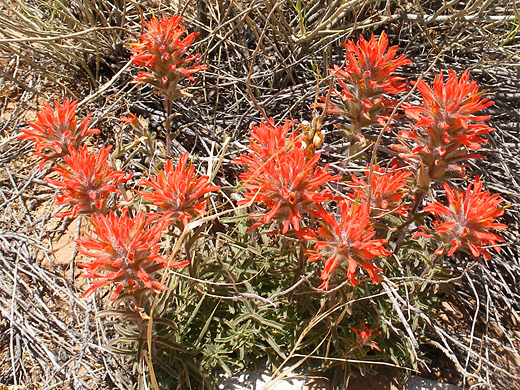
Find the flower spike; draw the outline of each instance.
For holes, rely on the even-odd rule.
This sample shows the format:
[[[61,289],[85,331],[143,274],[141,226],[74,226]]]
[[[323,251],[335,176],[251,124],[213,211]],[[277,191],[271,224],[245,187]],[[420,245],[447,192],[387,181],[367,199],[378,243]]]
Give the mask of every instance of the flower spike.
[[[377,40],[373,35],[369,41],[360,36],[359,41],[355,42],[351,40],[343,44],[346,50],[346,58],[345,65],[341,67],[336,65],[328,71],[335,76],[338,87],[332,90],[332,95],[337,98],[338,103],[332,102],[328,105],[327,112],[348,117],[351,123],[345,129],[350,137],[360,137],[359,133],[362,128],[372,124],[378,123],[383,126],[387,125],[390,110],[397,104],[384,96],[398,94],[406,90],[407,86],[403,78],[395,75],[396,70],[400,67],[412,63],[403,55],[396,58],[398,47],[394,46],[388,48],[388,39],[384,31]],[[318,105],[324,107],[324,102]]]
[[[489,120],[490,116],[477,116],[473,114],[494,104],[494,102],[482,97],[476,82],[469,82],[469,72],[464,72],[460,78],[456,76],[454,71],[450,69],[448,78],[444,84],[442,70],[433,82],[433,90],[423,80],[417,81],[417,87],[423,98],[423,106],[416,107],[404,104],[405,113],[416,122],[416,128],[423,128],[434,144],[446,148],[451,142],[459,146],[463,145],[472,150],[478,150],[488,141],[482,135],[495,130],[482,122]]]
[[[368,201],[369,191],[371,195],[371,214],[375,216],[390,212],[406,217],[407,215],[407,207],[402,204],[402,199],[406,192],[407,180],[413,173],[407,169],[398,169],[396,165],[387,170],[377,164],[373,167],[370,187],[362,178],[351,175],[354,191],[353,198]],[[369,167],[368,165],[365,174],[367,182],[370,176]]]
[[[75,240],[80,245],[79,252],[88,257],[94,258],[93,262],[77,264],[87,272],[81,276],[93,280],[83,296],[88,297],[98,288],[104,285],[115,284],[116,287],[109,300],[115,300],[123,290],[131,295],[147,289],[159,292],[168,288],[153,278],[153,273],[165,268],[180,268],[188,265],[189,261],[181,261],[175,262],[169,261],[158,254],[162,232],[168,224],[169,215],[165,214],[161,218],[140,212],[134,218],[128,217],[128,209],[124,208],[119,217],[112,212],[107,215],[93,216],[91,222],[91,234],[85,233],[85,237]]]
[[[56,100],[54,110],[48,103],[44,103],[44,107],[37,113],[37,121],[27,122],[32,129],[22,129],[18,137],[21,141],[23,139],[34,142],[36,152],[33,153],[42,157],[39,167],[41,172],[44,163],[48,160],[54,160],[69,155],[70,146],[77,150],[85,138],[90,134],[99,134],[100,130],[89,127],[89,122],[90,114],[78,124],[76,118],[77,101],[70,102],[68,99],[61,104]]]
[[[246,190],[244,197],[238,204],[243,205],[250,203],[263,203],[268,212],[250,215],[251,218],[261,218],[248,230],[251,230],[275,220],[282,223],[282,234],[287,233],[291,225],[296,231],[301,229],[300,223],[305,212],[312,213],[316,204],[335,199],[330,190],[321,188],[324,184],[335,181],[340,180],[341,176],[333,176],[328,170],[328,165],[321,167],[316,167],[321,154],[315,154],[309,161],[306,157],[306,151],[303,147],[301,137],[293,133],[288,135],[292,122],[288,122],[283,126],[275,127],[273,122],[269,120],[269,124],[261,123],[259,127],[253,126],[251,132],[250,153],[239,157],[233,162],[247,165],[248,171],[239,176]]]
[[[424,167],[423,181],[428,189],[430,181],[444,182],[455,174],[465,176],[465,165],[459,165],[461,160],[472,158],[481,158],[485,156],[469,152],[478,150],[488,141],[482,136],[495,130],[483,122],[488,120],[489,116],[474,115],[476,112],[495,104],[487,98],[483,98],[477,83],[469,81],[469,72],[465,72],[460,78],[455,75],[454,71],[450,70],[446,81],[441,71],[435,79],[432,88],[421,80],[417,82],[417,87],[423,98],[423,106],[402,105],[406,115],[416,122],[410,130],[401,130],[399,133],[401,145],[392,145],[393,149],[399,152],[401,157],[408,160],[416,161],[418,165]]]
[[[353,286],[360,284],[355,275],[358,265],[364,268],[374,283],[379,283],[377,272],[383,270],[370,262],[376,257],[392,254],[382,246],[387,243],[387,239],[373,239],[376,233],[370,221],[368,206],[366,202],[359,203],[346,199],[339,202],[338,207],[340,212],[339,221],[322,207],[318,205],[317,217],[321,218],[322,226],[315,231],[308,229],[298,233],[299,237],[308,240],[315,241],[314,249],[307,261],[311,262],[325,259],[325,267],[320,277],[323,282],[318,288],[327,290],[333,273],[338,267],[342,267]]]
[[[178,83],[181,78],[185,77],[193,81],[193,74],[208,68],[199,62],[193,64],[201,55],[187,55],[186,51],[189,46],[198,35],[198,33],[190,33],[183,38],[185,27],[181,25],[182,17],[176,16],[168,17],[163,14],[161,19],[153,18],[145,23],[146,29],[145,33],[139,38],[139,42],[131,44],[132,61],[135,65],[144,67],[148,70],[139,72],[135,81],[148,83],[155,87],[168,98],[172,100],[187,94],[178,88]]]
[[[171,212],[172,218],[176,218],[182,222],[185,227],[192,218],[197,215],[204,215],[210,192],[215,192],[219,190],[220,186],[212,186],[208,176],[197,176],[193,165],[188,165],[189,154],[186,152],[179,161],[178,165],[174,168],[171,160],[168,159],[163,169],[157,174],[156,178],[148,177],[148,179],[143,179],[138,183],[143,186],[150,186],[154,191],[150,193],[146,191],[137,191],[138,194],[142,195],[143,199],[151,202],[155,205],[163,212]]]
[[[497,244],[505,240],[490,230],[506,230],[508,226],[494,221],[504,214],[504,207],[499,206],[503,201],[498,194],[491,195],[488,191],[482,191],[482,183],[477,175],[474,182],[470,184],[465,192],[452,189],[448,184],[444,183],[444,188],[448,202],[448,207],[436,201],[428,204],[423,210],[436,216],[435,227],[435,234],[443,244],[434,252],[438,255],[446,254],[451,257],[457,250],[469,250],[472,256],[476,258],[482,255],[487,261],[491,258],[486,246],[493,246],[498,253],[501,249]],[[431,237],[431,234],[425,233],[426,229],[422,228],[414,237],[421,236]]]
[[[45,179],[49,183],[62,188],[62,194],[57,196],[56,204],[67,204],[72,206],[72,210],[56,214],[57,217],[62,217],[69,216],[76,217],[79,215],[103,214],[107,212],[106,205],[110,193],[122,193],[115,187],[131,179],[132,174],[125,176],[125,172],[112,170],[108,165],[108,156],[111,146],[103,147],[95,154],[89,153],[86,146],[80,147],[78,152],[70,145],[69,150],[70,155],[64,158],[65,164],[52,168],[61,176],[61,180]]]

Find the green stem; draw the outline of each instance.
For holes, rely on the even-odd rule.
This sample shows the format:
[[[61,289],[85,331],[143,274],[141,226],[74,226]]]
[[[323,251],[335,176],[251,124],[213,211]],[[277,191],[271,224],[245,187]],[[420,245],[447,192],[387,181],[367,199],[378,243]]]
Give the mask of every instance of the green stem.
[[[189,276],[193,278],[194,276],[195,278],[193,266],[192,262],[193,262],[191,255],[191,249],[189,244],[189,240],[186,240],[185,243],[185,249],[187,258],[189,262],[188,268],[189,270]]]
[[[394,250],[394,253],[397,253],[401,246],[403,242],[405,236],[408,231],[409,226],[414,217],[427,192],[421,189],[416,192],[414,204],[413,205],[408,218],[403,224],[403,227],[401,231]]]

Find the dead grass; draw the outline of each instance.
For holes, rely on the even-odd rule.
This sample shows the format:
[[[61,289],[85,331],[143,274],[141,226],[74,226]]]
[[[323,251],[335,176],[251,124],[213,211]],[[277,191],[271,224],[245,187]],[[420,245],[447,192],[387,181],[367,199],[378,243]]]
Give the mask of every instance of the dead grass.
[[[187,8],[186,22],[202,32],[198,45],[211,67],[192,90],[198,104],[186,107],[179,101],[175,107],[181,114],[176,121],[181,130],[174,147],[204,156],[221,146],[226,135],[232,137],[231,154],[239,152],[250,123],[261,120],[258,110],[252,106],[248,86],[265,114],[279,120],[290,118],[311,120],[317,64],[321,70],[343,58],[338,43],[355,33],[386,30],[414,62],[406,75],[415,79],[437,56],[439,68],[469,69],[497,103],[489,110],[496,130],[483,152],[488,158],[472,163],[473,173],[483,175],[490,190],[500,192],[511,206],[506,216],[511,232],[501,254],[467,272],[451,291],[452,300],[435,319],[424,318],[429,325],[431,344],[446,355],[466,386],[512,390],[520,380],[520,265],[518,247],[520,188],[518,149],[520,145],[520,76],[519,72],[518,5],[515,1],[421,2],[353,1],[197,1],[198,8]],[[76,234],[76,222],[60,224],[50,214],[55,192],[45,184],[26,145],[16,141],[16,133],[35,112],[41,100],[64,96],[83,99],[82,109],[92,111],[107,143],[113,141],[119,115],[131,111],[148,117],[153,128],[160,129],[164,116],[151,91],[140,91],[130,82],[132,69],[126,68],[120,73],[129,58],[123,43],[139,34],[139,21],[154,12],[172,13],[172,8],[160,1],[136,2],[101,1],[81,2],[29,2],[1,0],[0,5],[0,197],[0,355],[0,384],[21,384],[30,389],[80,389],[129,388],[133,375],[120,359],[104,350],[112,335],[95,316],[102,301],[81,299],[82,287],[78,284],[71,242]],[[342,156],[343,140],[333,137],[333,126],[325,120],[324,127],[328,142],[323,154],[328,158]],[[222,180],[232,182],[235,171],[226,164]],[[452,267],[460,276],[464,272],[464,258]],[[400,302],[403,311],[414,309],[405,302]],[[299,3],[306,16],[293,8]]]

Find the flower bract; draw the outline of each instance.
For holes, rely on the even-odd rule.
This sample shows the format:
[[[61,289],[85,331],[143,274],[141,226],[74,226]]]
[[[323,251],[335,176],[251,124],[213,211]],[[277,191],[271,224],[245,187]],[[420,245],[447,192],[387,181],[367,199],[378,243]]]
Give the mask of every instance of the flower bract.
[[[148,179],[143,179],[138,183],[143,186],[147,186],[152,188],[153,192],[141,191],[137,191],[145,200],[150,202],[157,206],[162,212],[171,212],[172,217],[176,218],[182,222],[184,226],[196,215],[205,215],[207,202],[209,197],[209,193],[218,191],[220,187],[211,185],[209,177],[204,175],[200,176],[196,175],[194,166],[191,164],[188,166],[189,155],[187,151],[180,159],[178,164],[175,169],[170,159],[167,161],[163,169],[159,172],[155,178],[149,176]]]
[[[468,250],[475,257],[483,256],[487,260],[491,259],[487,247],[492,245],[498,253],[501,249],[497,244],[505,240],[491,231],[507,229],[507,225],[495,222],[497,218],[503,215],[505,209],[499,205],[504,201],[496,194],[492,194],[482,189],[482,183],[477,175],[474,182],[470,184],[465,192],[452,189],[448,184],[444,183],[444,188],[448,202],[448,207],[436,201],[428,204],[423,210],[436,216],[435,227],[435,232],[443,244],[436,251],[437,255],[446,253],[450,257],[458,248]],[[416,235],[430,236],[419,231]]]
[[[133,55],[132,61],[135,65],[144,67],[148,70],[139,72],[136,81],[151,84],[172,101],[184,93],[178,88],[178,81],[183,77],[194,80],[192,75],[208,67],[200,63],[194,63],[201,55],[189,55],[185,53],[189,46],[198,35],[198,33],[191,33],[185,36],[184,27],[181,23],[182,17],[176,16],[168,17],[163,14],[160,20],[154,17],[150,21],[145,22],[146,30],[141,36],[138,43],[133,43],[131,51]]]
[[[88,297],[99,287],[110,284],[117,285],[110,298],[112,300],[116,299],[122,291],[129,294],[134,294],[147,289],[157,292],[168,288],[153,278],[153,274],[164,268],[180,268],[188,265],[189,261],[169,261],[159,255],[159,244],[163,230],[167,227],[169,215],[164,215],[160,218],[156,215],[150,215],[140,212],[132,218],[128,216],[128,209],[124,208],[119,216],[112,212],[107,215],[92,216],[90,233],[85,233],[85,237],[77,239],[80,253],[95,260],[89,263],[78,264],[79,267],[85,269],[83,277],[91,279],[90,286],[84,293],[84,297]]]
[[[22,129],[18,138],[34,142],[35,154],[41,156],[40,170],[42,170],[43,164],[48,160],[54,160],[69,154],[69,147],[78,148],[87,135],[100,133],[99,129],[89,128],[89,122],[90,114],[78,124],[76,116],[77,101],[70,102],[69,100],[65,100],[62,105],[56,100],[54,110],[49,103],[44,103],[44,107],[37,113],[37,120],[28,122],[30,128]]]
[[[82,146],[78,151],[70,146],[69,155],[64,158],[64,163],[52,169],[61,176],[59,180],[54,180],[46,177],[46,181],[61,188],[62,194],[57,196],[57,200],[56,204],[66,204],[72,206],[72,210],[57,214],[58,217],[97,214],[107,212],[106,205],[108,199],[111,193],[122,193],[115,187],[131,179],[132,174],[125,176],[125,172],[113,170],[108,166],[108,156],[111,146],[107,147],[103,147],[96,153],[89,153],[86,146]]]
[[[319,206],[317,215],[321,220],[321,227],[314,231],[308,228],[299,233],[300,238],[315,241],[314,249],[307,261],[311,262],[325,259],[325,264],[320,279],[324,282],[318,287],[327,291],[333,272],[339,267],[344,270],[348,278],[353,285],[360,284],[356,277],[357,266],[364,268],[374,283],[379,283],[377,272],[383,270],[370,262],[376,257],[392,254],[382,246],[387,243],[387,239],[374,239],[376,233],[371,223],[367,202],[355,202],[346,198],[338,203],[339,213],[339,219],[333,214],[326,211],[323,207]]]

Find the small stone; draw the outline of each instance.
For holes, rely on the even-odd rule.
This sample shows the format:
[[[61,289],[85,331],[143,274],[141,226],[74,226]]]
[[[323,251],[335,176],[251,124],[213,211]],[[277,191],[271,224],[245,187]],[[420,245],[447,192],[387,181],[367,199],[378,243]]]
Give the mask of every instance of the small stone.
[[[461,388],[452,384],[438,382],[431,380],[415,376],[411,376],[406,385],[404,390],[460,390]]]

